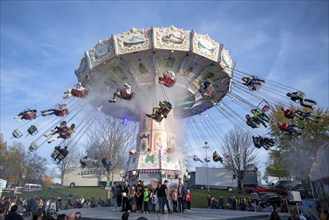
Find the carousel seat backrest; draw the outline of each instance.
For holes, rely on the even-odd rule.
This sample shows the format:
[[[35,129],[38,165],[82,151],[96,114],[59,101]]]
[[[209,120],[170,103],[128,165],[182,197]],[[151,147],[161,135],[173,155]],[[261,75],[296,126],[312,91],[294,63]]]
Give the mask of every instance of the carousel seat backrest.
[[[130,99],[134,98],[135,93],[134,92],[130,93],[124,92],[126,91],[121,91],[120,94],[122,98],[122,99],[127,100],[132,100]]]
[[[13,137],[18,138],[22,137],[24,135],[17,129],[15,129],[12,133]]]
[[[29,149],[31,152],[37,150],[38,148],[38,146],[36,142],[34,140],[29,147]]]
[[[32,125],[27,129],[29,130],[27,130],[30,135],[34,135],[38,133],[38,130],[36,126]]]

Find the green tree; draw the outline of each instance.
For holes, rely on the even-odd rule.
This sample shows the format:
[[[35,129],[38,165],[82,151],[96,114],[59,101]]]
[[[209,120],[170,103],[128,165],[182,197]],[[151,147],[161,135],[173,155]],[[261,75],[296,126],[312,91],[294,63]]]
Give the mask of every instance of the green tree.
[[[23,185],[27,182],[38,183],[42,183],[42,179],[47,170],[47,164],[46,160],[35,153],[27,153],[22,143],[16,142],[7,147],[6,142],[0,139],[1,145],[1,155],[0,153],[1,158],[0,163],[1,161],[1,178],[8,180],[8,183],[13,184],[19,185]]]
[[[286,119],[283,115],[282,106],[275,106],[272,111],[271,115],[270,130],[271,135],[276,138],[278,146],[277,152],[270,152],[270,161],[266,169],[269,175],[271,175],[296,178],[302,181],[307,181],[310,168],[316,157],[317,150],[324,144],[329,142],[329,109],[316,108],[312,113],[313,114],[321,117],[318,123],[307,120],[301,120],[296,117],[292,120]],[[279,130],[277,122],[283,122],[291,124],[297,124],[303,127],[302,134],[303,135],[297,136],[285,134]],[[291,105],[290,108],[294,108],[295,110],[310,111],[309,109],[301,108],[297,108]]]

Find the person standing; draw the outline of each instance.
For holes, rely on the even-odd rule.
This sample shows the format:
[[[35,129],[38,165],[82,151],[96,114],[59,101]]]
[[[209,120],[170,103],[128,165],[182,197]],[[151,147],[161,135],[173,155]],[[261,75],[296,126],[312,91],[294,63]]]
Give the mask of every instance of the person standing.
[[[18,208],[18,206],[17,205],[13,205],[11,208],[10,212],[5,216],[5,220],[24,220],[22,216],[16,213],[16,212]]]
[[[162,183],[160,190],[161,190],[162,198],[162,202],[161,213],[164,214],[165,214],[164,208],[166,204],[167,209],[169,214],[172,214],[168,201],[168,198],[169,194],[167,184],[168,186],[168,180],[166,180],[165,180],[163,185]]]
[[[142,208],[143,198],[143,191],[141,191],[138,189],[137,188],[136,197],[137,209],[137,213],[141,212]]]
[[[272,210],[270,217],[270,220],[281,220],[280,216],[279,215],[276,210],[277,208],[275,205],[273,208],[273,212]]]
[[[191,190],[187,190],[186,197],[187,207],[188,211],[191,211],[191,207],[192,195],[190,191]]]
[[[212,208],[212,198],[210,194],[209,196],[208,194],[207,199],[208,208]]]
[[[149,199],[150,197],[149,192],[147,187],[144,187],[143,197],[144,201],[144,212],[145,214],[149,213],[148,207],[149,203]]]
[[[152,211],[151,209],[152,213],[155,213],[155,209],[158,199],[157,198],[157,194],[155,190],[153,191],[152,192],[150,196],[150,198],[152,206]]]
[[[184,188],[182,182],[180,182],[178,188],[178,211],[180,212],[184,212],[185,206],[184,199],[186,198],[186,194],[184,190]]]
[[[157,184],[157,186],[155,190],[157,195],[159,208],[158,211],[160,214],[162,207],[162,196],[161,185],[159,181]]]
[[[172,193],[173,208],[173,212],[177,212],[178,197],[177,189],[174,189]]]
[[[129,189],[130,189],[128,181],[126,180],[124,184],[123,190],[122,193],[123,200],[122,203],[122,210],[121,210],[122,212],[130,210],[129,209]]]
[[[119,185],[117,185],[116,190],[116,202],[117,206],[115,207],[117,212],[120,206],[121,208],[122,200],[122,187],[119,183]]]
[[[117,203],[117,184],[115,181],[111,187],[112,199],[114,207],[113,211],[117,211],[118,206]]]
[[[131,186],[130,190],[130,194],[129,201],[131,211],[136,212],[136,195],[135,186],[133,186],[135,185]]]

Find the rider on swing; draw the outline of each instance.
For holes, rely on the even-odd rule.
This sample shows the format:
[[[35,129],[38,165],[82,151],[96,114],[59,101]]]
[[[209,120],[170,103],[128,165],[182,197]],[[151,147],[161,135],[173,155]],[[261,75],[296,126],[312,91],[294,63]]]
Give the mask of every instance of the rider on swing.
[[[21,112],[16,116],[14,118],[18,123],[21,120],[32,120],[36,118],[37,116],[36,114],[37,110],[25,109],[27,110],[25,110],[22,112]]]
[[[167,72],[163,73],[163,77],[159,77],[158,79],[158,83],[165,85],[167,87],[171,87],[175,84],[176,80],[175,73],[172,71],[168,70]]]
[[[75,88],[71,89],[68,90],[64,92],[64,94],[68,94],[62,98],[66,99],[72,96],[80,98],[83,98],[87,96],[88,92],[86,88],[85,88],[80,82],[75,85]]]
[[[269,150],[270,147],[274,146],[275,142],[273,139],[260,136],[252,136],[253,142],[256,148],[259,148],[264,147],[265,150]]]
[[[172,106],[170,102],[166,101],[160,101],[159,103],[159,107],[154,107],[152,111],[152,114],[146,114],[147,117],[154,119],[158,122],[161,122],[163,118],[167,118],[167,116],[171,110],[172,108]]]
[[[253,128],[258,128],[260,127],[260,123],[262,123],[265,128],[267,128],[267,126],[265,122],[261,119],[258,117],[250,117],[250,116],[248,113],[246,116],[247,121],[246,122],[247,125]]]
[[[47,138],[56,134],[57,132],[59,135],[59,136],[47,142],[50,143],[51,143],[55,141],[60,138],[65,139],[63,140],[70,138],[72,133],[76,132],[75,131],[75,124],[71,124],[71,125],[68,129],[66,121],[62,121],[60,124],[60,127],[57,127],[56,125],[55,129],[54,129],[50,132],[52,133],[46,134],[43,135]]]
[[[251,113],[253,113],[253,117],[257,117],[266,122],[269,122],[270,120],[270,118],[264,113],[265,112],[259,109],[253,109],[252,108]]]
[[[259,90],[262,85],[262,83],[265,83],[266,81],[261,79],[256,76],[252,76],[248,77],[243,77],[242,80],[244,83],[242,84],[246,85],[250,90],[256,91],[254,90]]]
[[[202,160],[195,155],[193,157],[193,161],[197,162],[198,161],[202,163],[204,163]]]
[[[67,156],[68,152],[67,148],[69,147],[65,146],[62,150],[61,146],[56,146],[54,150],[54,151],[51,156],[52,156],[55,162],[58,159],[57,165],[58,164]]]
[[[300,91],[295,91],[297,92],[287,93],[287,96],[291,98],[291,100],[295,102],[299,101],[300,104],[304,107],[313,109],[313,104],[315,105],[318,103],[315,101],[310,99],[306,99],[306,94],[304,92]]]
[[[54,114],[57,116],[61,116],[62,117],[66,116],[69,112],[69,111],[66,104],[60,104],[56,106],[58,107],[54,109],[50,109],[41,111],[42,115],[42,116],[46,116]],[[46,112],[50,112],[51,113],[46,113]]]
[[[134,93],[131,89],[131,85],[127,83],[124,83],[123,88],[119,89],[118,88],[116,93],[114,93],[113,98],[113,99],[108,101],[111,103],[116,103],[116,97],[119,97],[121,99],[128,100],[128,101],[132,99],[134,97]]]
[[[220,161],[223,165],[223,158],[219,155],[217,151],[216,150],[213,154],[213,160],[216,162]]]
[[[276,124],[278,125],[280,130],[284,132],[286,132],[290,135],[294,134],[299,135],[303,134],[302,133],[296,129],[303,129],[305,128],[300,126],[296,124],[281,123],[279,122]]]
[[[214,83],[209,79],[206,79],[200,86],[200,88],[198,90],[203,97],[212,97],[214,92],[215,92],[215,91],[212,84]]]
[[[309,120],[318,123],[318,120],[314,120],[316,119],[320,119],[321,117],[316,116],[312,114],[310,113],[312,112],[304,112],[300,110],[293,111],[295,110],[288,108],[289,109],[285,109],[284,107],[281,107],[281,111],[282,110],[285,117],[289,119],[294,119],[295,116],[299,118],[301,120]]]

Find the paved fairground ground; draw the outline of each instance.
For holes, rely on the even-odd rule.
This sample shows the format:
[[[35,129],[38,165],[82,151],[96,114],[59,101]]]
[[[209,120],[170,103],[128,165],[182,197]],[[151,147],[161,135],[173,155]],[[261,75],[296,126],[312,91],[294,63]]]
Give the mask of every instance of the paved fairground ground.
[[[211,209],[193,208],[191,212],[187,211],[183,213],[164,214],[158,213],[150,213],[146,214],[140,213],[129,213],[129,220],[135,220],[142,216],[146,217],[149,220],[186,220],[190,219],[197,220],[251,220],[262,220],[269,219],[270,213],[262,212],[235,211],[231,210],[215,209]],[[87,208],[77,209],[63,210],[58,213],[61,214],[68,214],[71,212],[81,212],[82,220],[94,220],[99,219],[116,220],[121,219],[123,212],[115,212],[111,206],[107,208]],[[288,213],[280,213],[281,219],[283,220],[288,219]]]

